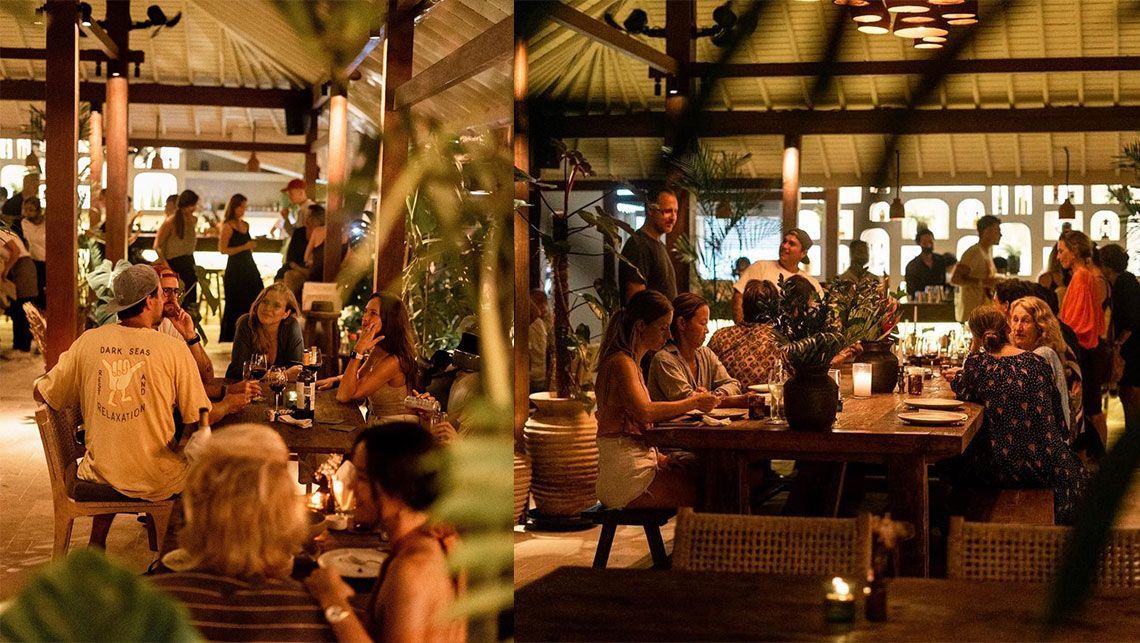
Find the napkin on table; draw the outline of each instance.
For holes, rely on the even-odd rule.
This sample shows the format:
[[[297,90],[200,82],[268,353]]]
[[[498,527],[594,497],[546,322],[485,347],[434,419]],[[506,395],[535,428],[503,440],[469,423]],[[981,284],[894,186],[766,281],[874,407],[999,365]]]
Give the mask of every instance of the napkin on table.
[[[282,410],[277,412],[275,418],[273,410],[268,410],[268,417],[270,422],[280,422],[295,426],[299,428],[307,429],[312,427],[313,423],[313,419],[298,419],[293,417],[286,411]]]

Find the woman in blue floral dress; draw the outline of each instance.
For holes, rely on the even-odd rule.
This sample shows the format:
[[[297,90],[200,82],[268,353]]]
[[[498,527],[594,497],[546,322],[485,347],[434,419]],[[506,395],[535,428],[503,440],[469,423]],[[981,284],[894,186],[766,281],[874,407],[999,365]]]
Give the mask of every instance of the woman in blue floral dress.
[[[1004,313],[994,305],[976,308],[970,316],[969,325],[977,348],[983,349],[971,355],[950,385],[959,399],[984,405],[982,426],[963,456],[961,473],[974,484],[1016,488],[1052,488],[1054,492],[1054,513],[1057,524],[1070,524],[1084,491],[1087,474],[1082,463],[1066,442],[1062,406],[1049,364],[1035,353],[1018,349],[1009,340],[1009,329]]]

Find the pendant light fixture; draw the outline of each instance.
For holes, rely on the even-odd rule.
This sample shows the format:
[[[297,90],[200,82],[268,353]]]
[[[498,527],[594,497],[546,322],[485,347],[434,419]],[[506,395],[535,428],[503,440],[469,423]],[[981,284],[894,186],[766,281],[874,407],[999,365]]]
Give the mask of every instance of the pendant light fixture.
[[[246,164],[247,172],[255,173],[260,171],[260,162],[256,155],[256,150],[251,150],[251,154]],[[254,123],[252,129],[252,143],[256,145],[256,123]]]
[[[150,169],[155,170],[161,170],[165,169],[160,152],[161,148],[156,146],[154,149],[154,154],[151,161]],[[155,138],[157,143],[159,136],[160,123],[158,114],[156,114]]]
[[[872,4],[862,7],[857,7],[851,10],[852,18],[858,25],[857,30],[863,33],[871,35],[884,35],[890,33],[890,15],[881,4]]]
[[[1064,147],[1066,160],[1065,173],[1065,182],[1066,198],[1059,208],[1057,217],[1061,220],[1072,220],[1076,218],[1076,211],[1071,199],[1071,194],[1069,191],[1069,180],[1070,158],[1069,147]]]
[[[941,13],[951,26],[963,26],[975,24],[979,21],[978,4],[977,0],[965,0],[961,3],[953,6],[949,6]]]
[[[918,0],[884,0],[888,12],[895,14],[917,14],[929,12],[931,8],[926,2]]]
[[[870,0],[833,0],[834,4],[841,6],[862,7],[867,6],[871,4]]]
[[[905,218],[906,214],[904,205],[901,199],[901,152],[896,148],[896,183],[895,196],[890,205],[889,216],[891,220],[901,220]]]
[[[966,1],[964,0],[926,0],[929,4],[937,6],[950,6],[962,4]]]

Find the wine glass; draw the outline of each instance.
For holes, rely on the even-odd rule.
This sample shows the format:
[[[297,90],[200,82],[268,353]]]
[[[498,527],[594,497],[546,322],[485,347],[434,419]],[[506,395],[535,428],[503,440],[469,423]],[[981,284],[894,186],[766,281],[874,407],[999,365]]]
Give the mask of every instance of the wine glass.
[[[268,370],[267,365],[268,364],[267,355],[263,353],[251,353],[249,361],[249,378],[260,382],[265,376]],[[262,398],[259,396],[252,401],[261,401]]]
[[[276,418],[279,408],[281,394],[284,390],[287,384],[287,376],[284,368],[277,366],[273,366],[265,373],[264,382],[274,391],[274,417]]]
[[[776,367],[771,370],[769,376],[769,393],[771,405],[771,417],[768,424],[779,425],[786,425],[784,418],[784,384],[786,379],[782,363],[777,363]]]

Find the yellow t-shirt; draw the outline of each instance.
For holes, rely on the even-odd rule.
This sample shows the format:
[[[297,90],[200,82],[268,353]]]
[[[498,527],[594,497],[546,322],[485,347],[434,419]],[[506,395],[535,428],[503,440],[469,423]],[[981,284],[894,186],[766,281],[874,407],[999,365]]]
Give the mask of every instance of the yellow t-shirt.
[[[186,421],[197,418],[199,410],[212,408],[192,356],[183,342],[149,328],[134,328],[113,324],[84,332],[61,357],[57,364],[37,383],[40,393],[51,407],[60,409],[79,404],[86,433],[86,454],[78,467],[78,476],[84,480],[110,485],[125,495],[152,501],[165,499],[183,490],[187,464],[185,458],[170,449],[176,430],[172,411],[177,407]]]
[[[992,278],[997,274],[992,257],[992,247],[985,248],[976,244],[966,250],[959,262],[969,268],[969,277],[973,279],[983,279]],[[971,312],[979,306],[991,302],[992,292],[984,286],[978,285],[964,285],[959,287],[958,296],[956,302],[956,317],[959,322],[966,322]]]

